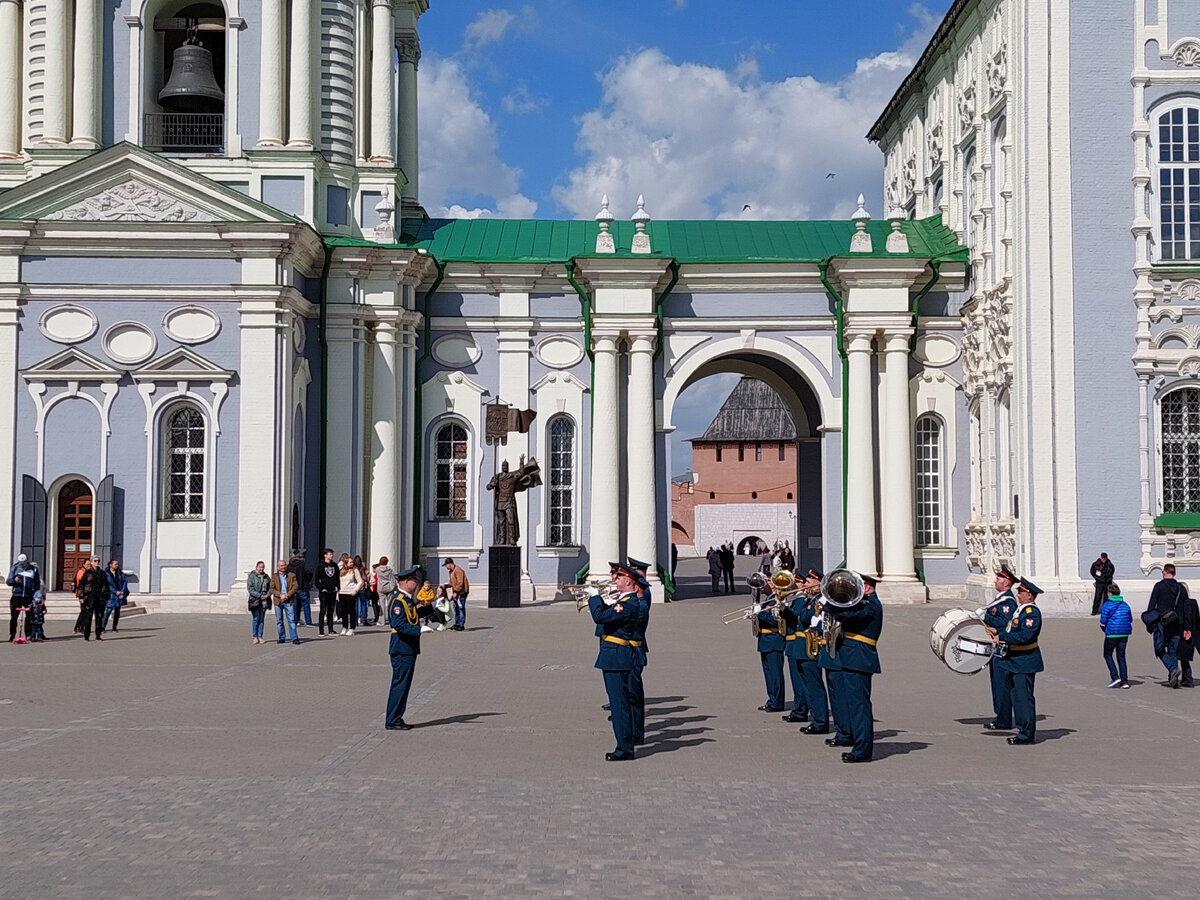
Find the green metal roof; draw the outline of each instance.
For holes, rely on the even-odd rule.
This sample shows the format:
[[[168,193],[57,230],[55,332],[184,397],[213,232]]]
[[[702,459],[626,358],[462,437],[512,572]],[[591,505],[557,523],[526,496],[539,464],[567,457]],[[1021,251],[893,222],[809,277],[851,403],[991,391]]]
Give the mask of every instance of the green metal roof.
[[[415,237],[386,246],[424,250],[441,262],[565,262],[574,258],[646,258],[629,252],[635,226],[630,222],[615,222],[612,228],[617,249],[616,254],[595,254],[598,226],[592,221],[479,219],[436,219],[422,223]],[[851,221],[704,221],[664,220],[651,222],[648,228],[653,252],[650,257],[671,258],[682,264],[757,262],[816,262],[850,257],[849,247],[855,228]],[[959,245],[955,232],[942,225],[940,216],[927,219],[904,221],[901,226],[910,244],[909,254],[887,254],[884,249],[891,226],[886,220],[867,223],[874,249],[871,256],[892,257],[900,256],[967,261],[967,250]],[[325,238],[330,246],[382,246],[362,239]]]

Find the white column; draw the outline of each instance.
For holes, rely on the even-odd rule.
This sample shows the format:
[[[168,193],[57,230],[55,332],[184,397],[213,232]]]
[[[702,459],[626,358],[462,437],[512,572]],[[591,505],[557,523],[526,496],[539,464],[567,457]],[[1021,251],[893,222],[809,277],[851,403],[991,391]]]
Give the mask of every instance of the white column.
[[[66,144],[68,131],[67,110],[67,55],[66,36],[68,20],[66,0],[46,0],[44,115],[41,142],[49,144]]]
[[[371,136],[370,161],[379,163],[394,164],[395,154],[393,146],[395,133],[394,66],[394,24],[392,0],[372,0],[371,114]]]
[[[859,333],[851,335],[848,350],[848,384],[843,387],[848,393],[848,419],[843,439],[847,441],[846,512],[846,565],[862,573],[873,574],[877,573],[874,470],[872,381],[871,377],[872,333]]]
[[[915,580],[914,533],[913,437],[911,423],[908,369],[909,357],[909,335],[892,333],[886,339],[886,372],[881,406],[887,407],[886,427],[880,443],[883,456],[881,490],[887,494],[887,502],[884,506],[882,551],[883,575],[888,580]]]
[[[628,529],[627,533],[628,555],[651,564],[649,577],[657,581],[656,444],[656,411],[653,364],[654,340],[650,335],[633,338],[630,357],[628,395],[627,460],[628,502],[627,509]]]
[[[403,171],[407,181],[402,190],[401,197],[411,205],[418,204],[418,184],[419,168],[418,145],[418,87],[417,70],[421,53],[417,34],[397,35],[396,47],[399,63],[397,83],[398,87],[397,146],[397,166]]]
[[[302,149],[312,149],[313,143],[313,62],[317,52],[313,40],[313,20],[320,15],[319,8],[312,0],[293,0],[289,77],[288,137],[287,146]]]
[[[20,495],[16,490],[16,472],[12,463],[16,458],[16,416],[20,378],[18,374],[19,296],[17,257],[0,258],[0,457],[10,462],[0,467],[0,496],[10,498],[8,511],[0,514],[0,549],[15,555],[19,550],[14,545],[13,528],[20,523]],[[44,572],[52,571],[50,560],[36,560]]]
[[[327,366],[330,389],[325,415],[328,439],[325,458],[321,462],[325,470],[327,498],[325,532],[321,537],[322,546],[341,547],[361,546],[361,498],[357,498],[357,485],[361,483],[361,448],[354,439],[361,420],[357,413],[362,396],[351,396],[349,390],[339,390],[336,386],[347,386],[366,378],[360,352],[364,346],[361,327],[356,318],[355,308],[346,303],[332,303],[327,318],[328,346]],[[347,293],[343,285],[337,286]]]
[[[259,134],[256,147],[278,147],[284,143],[283,49],[284,0],[262,0],[262,12],[260,53],[261,63],[259,83]]]
[[[21,45],[21,12],[18,0],[0,0],[0,158],[15,157],[20,151],[21,87],[20,83],[21,63],[20,49]]]
[[[607,579],[609,561],[617,561],[619,553],[619,418],[617,375],[617,348],[615,337],[596,338],[594,353],[592,439],[589,545],[590,572],[592,577]]]
[[[98,89],[100,82],[99,62],[102,51],[99,39],[99,0],[76,0],[75,13],[73,85],[73,102],[71,140],[73,146],[96,148],[99,143]]]
[[[395,321],[389,319],[376,322],[375,333],[372,402],[372,459],[370,517],[370,531],[366,550],[374,559],[386,554],[389,558],[404,558],[403,548],[398,546],[399,532],[400,497],[397,483],[398,465],[397,440],[397,330]]]

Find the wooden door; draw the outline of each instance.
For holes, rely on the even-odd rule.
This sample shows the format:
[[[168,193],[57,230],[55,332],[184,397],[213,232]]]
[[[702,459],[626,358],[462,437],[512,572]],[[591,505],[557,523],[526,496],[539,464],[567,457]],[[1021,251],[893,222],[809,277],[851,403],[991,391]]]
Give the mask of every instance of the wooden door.
[[[57,539],[58,559],[56,587],[61,590],[73,590],[76,571],[83,566],[93,554],[93,536],[94,506],[92,492],[85,482],[74,480],[64,485],[60,490],[58,498]]]

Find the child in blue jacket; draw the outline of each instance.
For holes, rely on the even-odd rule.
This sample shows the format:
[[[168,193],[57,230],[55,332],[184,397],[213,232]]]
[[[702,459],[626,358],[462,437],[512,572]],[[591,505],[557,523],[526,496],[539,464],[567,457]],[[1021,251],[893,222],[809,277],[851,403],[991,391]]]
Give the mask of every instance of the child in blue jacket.
[[[1126,653],[1126,646],[1132,631],[1132,614],[1129,606],[1120,594],[1120,588],[1115,582],[1108,586],[1108,599],[1104,602],[1100,614],[1100,627],[1104,630],[1105,636],[1103,653],[1111,678],[1108,688],[1130,689],[1130,685],[1127,678]]]

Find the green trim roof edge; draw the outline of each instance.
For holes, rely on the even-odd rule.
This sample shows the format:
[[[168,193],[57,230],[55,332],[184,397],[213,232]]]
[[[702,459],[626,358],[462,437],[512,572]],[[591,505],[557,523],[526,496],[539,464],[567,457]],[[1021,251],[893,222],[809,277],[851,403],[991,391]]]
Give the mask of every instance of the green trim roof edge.
[[[874,250],[867,255],[848,251],[855,224],[849,221],[658,220],[647,227],[654,253],[634,255],[629,249],[635,229],[631,222],[616,222],[611,229],[618,249],[615,254],[597,254],[594,246],[599,229],[595,222],[574,220],[439,219],[421,222],[414,237],[387,244],[356,238],[322,236],[328,247],[422,250],[442,262],[507,262],[564,263],[573,259],[672,259],[681,264],[762,263],[818,263],[837,258],[923,258],[943,262],[968,260],[968,249],[960,245],[956,234],[937,216],[921,220],[905,220],[900,225],[910,244],[909,253],[887,253],[884,248],[892,224],[884,219],[867,223]]]

